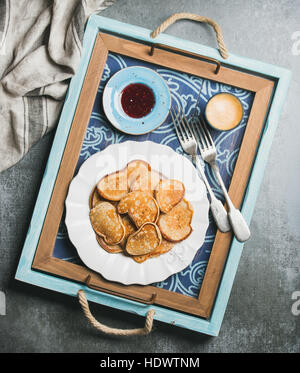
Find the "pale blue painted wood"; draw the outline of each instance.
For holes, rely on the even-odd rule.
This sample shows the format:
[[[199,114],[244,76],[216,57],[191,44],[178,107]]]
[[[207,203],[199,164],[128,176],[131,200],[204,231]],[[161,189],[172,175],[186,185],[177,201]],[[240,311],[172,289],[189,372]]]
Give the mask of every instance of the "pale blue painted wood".
[[[153,42],[150,36],[150,30],[126,24],[110,19],[98,16],[91,16],[87,25],[84,38],[83,54],[80,66],[70,85],[53,144],[28,232],[16,274],[16,279],[72,296],[76,296],[79,289],[83,288],[86,292],[88,300],[122,310],[145,316],[150,307],[156,310],[155,319],[178,326],[214,336],[218,335],[220,329],[243,248],[243,244],[233,240],[210,321],[157,306],[147,306],[118,297],[92,290],[75,283],[46,274],[31,270],[31,266],[56,177],[78,100],[83,81],[97,33],[100,30],[136,38],[146,42]],[[218,59],[229,65],[266,75],[277,80],[277,84],[260,147],[258,151],[245,197],[242,210],[243,214],[248,222],[250,222],[259,188],[263,175],[283,103],[286,96],[291,75],[288,70],[272,65],[230,54],[228,60],[223,60],[216,49],[204,46],[161,33],[154,41]]]

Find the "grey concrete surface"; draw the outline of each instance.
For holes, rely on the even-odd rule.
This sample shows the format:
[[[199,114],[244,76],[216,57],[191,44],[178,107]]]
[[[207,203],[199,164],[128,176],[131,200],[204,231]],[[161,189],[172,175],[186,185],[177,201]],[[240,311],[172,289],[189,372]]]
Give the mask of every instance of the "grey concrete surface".
[[[146,337],[117,338],[101,335],[89,326],[82,314],[76,299],[14,281],[14,275],[53,138],[53,133],[47,136],[35,146],[21,162],[14,167],[0,174],[0,290],[6,295],[6,310],[0,314],[0,352],[300,352],[300,316],[292,314],[292,293],[300,290],[300,199],[299,195],[300,175],[300,125],[299,118],[300,82],[300,55],[294,53],[292,35],[300,29],[300,0],[250,0],[246,2],[241,0],[118,0],[117,4],[104,11],[101,15],[153,29],[172,13],[182,11],[192,12],[214,18],[222,27],[226,44],[230,52],[292,69],[293,75],[289,92],[272,148],[251,224],[252,238],[245,246],[220,334],[215,338],[156,322],[153,333]],[[210,28],[188,21],[182,21],[169,28],[168,33],[203,44],[216,46],[214,34]],[[143,320],[139,317],[97,305],[91,305],[92,311],[99,320],[111,326],[127,328],[142,326]]]

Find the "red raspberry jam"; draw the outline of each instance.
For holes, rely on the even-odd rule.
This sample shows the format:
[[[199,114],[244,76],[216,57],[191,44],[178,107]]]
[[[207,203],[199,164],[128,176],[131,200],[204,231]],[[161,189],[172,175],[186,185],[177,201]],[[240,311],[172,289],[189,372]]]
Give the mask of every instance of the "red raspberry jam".
[[[133,83],[124,88],[121,95],[121,104],[124,111],[127,115],[133,118],[140,118],[145,116],[150,113],[155,103],[155,98],[152,89],[147,86],[147,85],[139,83]]]

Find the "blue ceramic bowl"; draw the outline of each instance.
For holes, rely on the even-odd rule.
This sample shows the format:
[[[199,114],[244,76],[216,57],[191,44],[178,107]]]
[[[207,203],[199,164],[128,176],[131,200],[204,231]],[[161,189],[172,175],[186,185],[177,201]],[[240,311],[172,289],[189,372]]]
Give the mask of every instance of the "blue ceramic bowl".
[[[107,118],[115,128],[127,134],[138,135],[149,133],[161,125],[168,116],[171,105],[171,97],[168,85],[160,75],[152,69],[138,66],[134,66],[125,68],[119,71],[112,76],[107,83],[104,89],[103,96],[103,106],[105,114]],[[154,95],[155,102],[153,107],[149,114],[140,118],[134,118],[127,115],[123,109],[121,102],[121,96],[124,89],[128,86],[135,83],[143,84],[151,89]]]

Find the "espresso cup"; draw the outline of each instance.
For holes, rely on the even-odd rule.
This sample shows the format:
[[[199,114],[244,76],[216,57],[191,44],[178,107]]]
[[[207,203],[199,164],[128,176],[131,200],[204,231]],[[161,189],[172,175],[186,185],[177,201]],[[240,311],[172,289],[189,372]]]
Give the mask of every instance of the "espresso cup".
[[[206,105],[205,112],[205,118],[207,123],[213,128],[217,130],[224,131],[231,130],[239,125],[243,117],[243,107],[241,102],[235,95],[226,92],[222,92],[214,95],[209,100]]]

